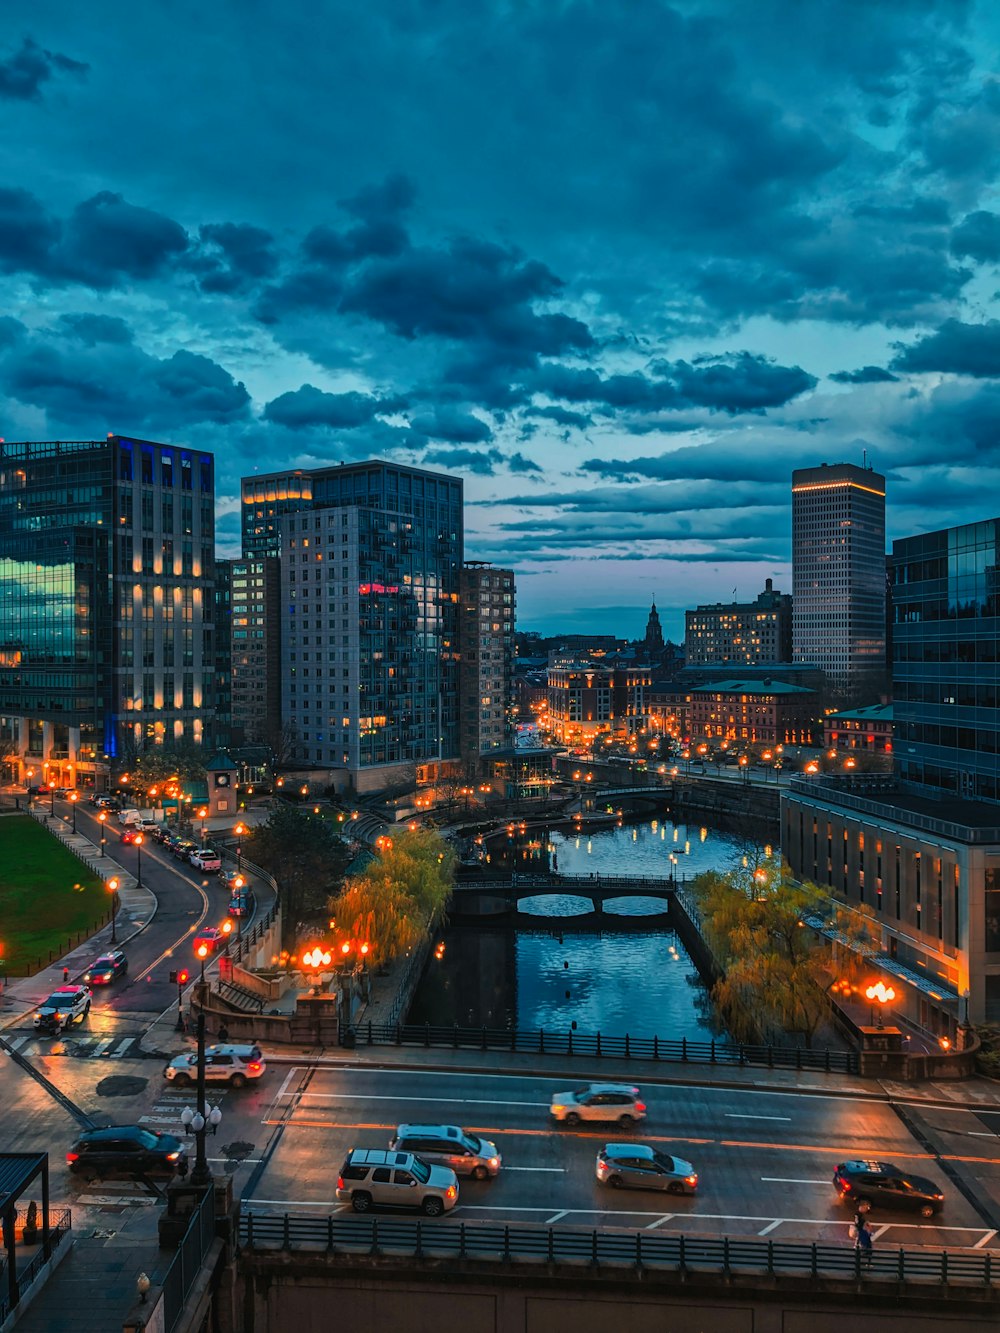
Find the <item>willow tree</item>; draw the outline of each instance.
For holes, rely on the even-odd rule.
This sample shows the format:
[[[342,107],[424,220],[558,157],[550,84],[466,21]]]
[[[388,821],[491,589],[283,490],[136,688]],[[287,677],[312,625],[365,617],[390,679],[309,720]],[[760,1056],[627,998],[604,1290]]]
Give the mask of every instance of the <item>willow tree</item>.
[[[384,841],[376,856],[360,874],[349,877],[340,896],[330,902],[337,945],[349,944],[354,952],[360,945],[368,945],[367,958],[380,966],[409,951],[433,930],[442,917],[453,886],[455,854],[436,833],[423,829],[401,831]]]
[[[763,862],[750,869],[722,874],[710,871],[693,882],[701,913],[703,932],[723,974],[711,993],[723,1022],[737,1040],[750,1041],[779,1032],[800,1033],[808,1046],[830,1009],[829,986],[836,971],[830,942],[816,926],[837,919],[828,893],[813,883],[794,881],[785,863]]]

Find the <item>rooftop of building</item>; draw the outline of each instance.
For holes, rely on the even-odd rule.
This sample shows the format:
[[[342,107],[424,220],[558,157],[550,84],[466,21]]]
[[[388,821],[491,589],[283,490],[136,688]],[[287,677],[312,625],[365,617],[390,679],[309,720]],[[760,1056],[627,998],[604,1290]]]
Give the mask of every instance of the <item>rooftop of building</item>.
[[[889,702],[851,709],[843,710],[828,715],[827,720],[831,722],[842,720],[873,721],[893,722],[893,705]]]
[[[791,793],[809,795],[838,806],[883,819],[897,819],[923,831],[962,842],[983,843],[1000,842],[1000,805],[953,796],[924,794],[891,776],[857,775],[852,777],[828,776],[792,779],[789,788]]]
[[[768,695],[777,696],[805,695],[814,693],[809,689],[783,681],[767,677],[756,679],[733,679],[714,682],[689,688],[691,693],[720,693]]]

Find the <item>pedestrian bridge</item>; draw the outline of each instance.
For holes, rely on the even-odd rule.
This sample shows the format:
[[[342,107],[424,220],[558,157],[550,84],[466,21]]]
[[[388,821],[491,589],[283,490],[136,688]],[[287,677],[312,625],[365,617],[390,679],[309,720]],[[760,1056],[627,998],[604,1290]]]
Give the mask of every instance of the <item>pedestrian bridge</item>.
[[[513,918],[519,921],[558,921],[591,922],[598,916],[605,922],[617,922],[627,924],[656,922],[668,916],[677,885],[673,877],[660,878],[590,875],[586,876],[517,874],[507,877],[457,883],[447,911],[452,922],[489,919],[496,922]],[[525,911],[522,905],[526,900],[540,898],[564,899],[575,898],[590,902],[590,911],[562,911],[553,903],[552,910],[542,914]],[[605,913],[605,904],[611,901],[632,898],[656,899],[662,903],[662,912],[641,914]]]

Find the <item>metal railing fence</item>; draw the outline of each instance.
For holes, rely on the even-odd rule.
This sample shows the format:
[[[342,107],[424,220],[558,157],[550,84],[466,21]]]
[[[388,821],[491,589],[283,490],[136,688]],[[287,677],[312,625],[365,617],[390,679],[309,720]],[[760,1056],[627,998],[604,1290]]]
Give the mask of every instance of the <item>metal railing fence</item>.
[[[208,1188],[192,1214],[190,1222],[182,1240],[171,1261],[162,1281],[165,1333],[172,1333],[182,1312],[188,1296],[215,1238],[214,1192]]]

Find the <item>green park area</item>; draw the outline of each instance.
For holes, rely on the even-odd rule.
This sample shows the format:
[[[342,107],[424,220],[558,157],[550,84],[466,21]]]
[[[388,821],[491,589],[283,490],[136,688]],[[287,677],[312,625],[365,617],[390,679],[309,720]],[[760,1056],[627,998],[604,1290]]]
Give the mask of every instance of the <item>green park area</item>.
[[[10,976],[24,975],[49,961],[50,951],[55,958],[65,952],[69,943],[87,935],[107,919],[110,903],[107,891],[100,878],[91,872],[53,835],[28,815],[13,814],[0,817],[0,971]]]

